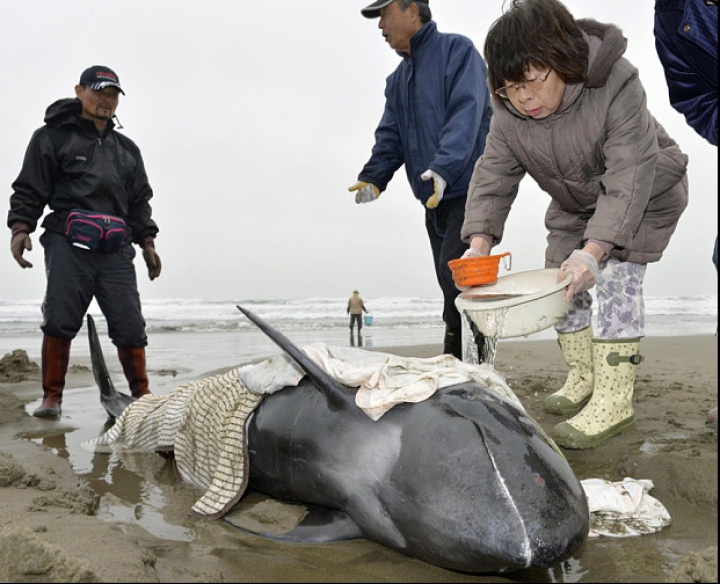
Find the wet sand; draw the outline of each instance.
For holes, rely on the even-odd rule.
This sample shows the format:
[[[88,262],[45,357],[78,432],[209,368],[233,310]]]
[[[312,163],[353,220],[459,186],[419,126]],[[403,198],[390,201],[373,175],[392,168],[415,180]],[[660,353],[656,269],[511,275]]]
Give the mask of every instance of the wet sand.
[[[306,545],[264,540],[225,523],[192,519],[186,514],[201,493],[196,487],[176,481],[171,462],[155,454],[91,454],[79,446],[108,428],[86,353],[73,355],[60,421],[40,420],[28,415],[39,404],[39,372],[33,368],[13,378],[0,378],[0,581],[17,582],[103,581],[110,582],[300,582],[304,581],[441,582],[717,582],[717,425],[706,424],[706,412],[718,403],[717,336],[647,337],[640,346],[645,359],[638,369],[635,396],[636,429],[591,451],[564,451],[578,479],[601,478],[615,482],[627,477],[653,480],[652,495],[668,509],[673,523],[657,533],[630,538],[590,538],[574,557],[546,571],[525,571],[504,575],[471,575],[442,569],[364,540]],[[533,417],[549,432],[562,419],[542,411],[543,398],[561,386],[568,371],[555,340],[500,340],[495,364]],[[201,343],[227,343],[223,334],[174,333],[164,341],[173,350],[149,352],[149,370],[152,389],[161,395],[186,382],[217,372],[220,363],[193,350]],[[270,521],[282,522],[291,510],[250,491],[240,505],[263,504]],[[379,348],[400,355],[426,357],[437,355],[441,348],[436,344]],[[124,391],[119,364],[108,348],[104,354],[117,388]],[[18,346],[38,365],[35,346]]]

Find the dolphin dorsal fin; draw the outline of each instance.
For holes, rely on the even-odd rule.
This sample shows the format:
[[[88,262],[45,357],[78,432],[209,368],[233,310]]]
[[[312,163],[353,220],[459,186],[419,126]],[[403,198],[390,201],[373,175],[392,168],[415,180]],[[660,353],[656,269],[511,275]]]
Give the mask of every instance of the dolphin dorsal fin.
[[[330,405],[337,408],[342,407],[346,402],[346,390],[332,377],[283,334],[273,328],[261,318],[243,307],[237,305],[238,309],[270,338],[302,368],[310,378],[320,389],[326,397]]]

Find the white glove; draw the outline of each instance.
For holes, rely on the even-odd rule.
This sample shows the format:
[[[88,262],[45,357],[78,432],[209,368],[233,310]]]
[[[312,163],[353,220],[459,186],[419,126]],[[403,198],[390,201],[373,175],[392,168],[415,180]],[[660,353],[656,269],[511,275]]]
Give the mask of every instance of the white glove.
[[[465,258],[470,257],[481,257],[490,255],[491,245],[485,237],[474,236],[471,240],[469,249],[461,256]]]
[[[595,285],[599,274],[599,268],[595,257],[591,254],[582,250],[574,250],[570,256],[561,264],[558,276],[558,281],[565,279],[569,273],[573,275],[573,279],[567,287],[566,295],[566,300],[570,300],[574,295],[580,292],[587,291]]]
[[[380,196],[379,188],[373,184],[362,181],[359,181],[347,189],[351,192],[356,191],[355,200],[356,204],[372,202]]]
[[[434,193],[428,200],[426,203],[426,208],[431,209],[436,208],[441,201],[447,184],[445,180],[438,174],[432,170],[429,169],[422,173],[420,178],[425,181],[432,179],[434,182]]]
[[[461,257],[463,258],[482,257],[489,255],[488,253],[485,253],[481,251],[482,250],[476,248],[470,247],[464,253]]]

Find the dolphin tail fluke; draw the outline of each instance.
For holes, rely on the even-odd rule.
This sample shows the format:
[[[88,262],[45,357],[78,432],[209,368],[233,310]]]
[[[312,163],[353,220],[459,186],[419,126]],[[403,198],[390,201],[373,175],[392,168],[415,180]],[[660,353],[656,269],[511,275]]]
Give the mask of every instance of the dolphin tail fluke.
[[[101,403],[108,415],[114,418],[118,418],[126,407],[136,400],[130,396],[117,392],[111,379],[105,362],[93,317],[89,314],[87,314],[88,335],[93,373],[96,383],[100,390],[100,399]]]
[[[266,334],[301,367],[317,386],[321,389],[328,399],[328,403],[336,407],[340,407],[346,403],[346,390],[332,377],[283,334],[273,328],[260,317],[238,305],[237,308]]]

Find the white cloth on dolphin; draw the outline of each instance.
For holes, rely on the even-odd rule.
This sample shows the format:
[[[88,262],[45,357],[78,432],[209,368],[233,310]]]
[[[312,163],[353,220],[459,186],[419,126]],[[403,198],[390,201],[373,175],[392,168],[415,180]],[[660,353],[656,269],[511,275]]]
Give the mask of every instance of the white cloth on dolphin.
[[[652,480],[626,477],[621,481],[613,482],[598,478],[587,479],[580,481],[587,496],[590,514],[590,537],[604,536],[618,538],[654,533],[671,523],[671,518],[666,508],[655,498],[648,494],[654,487]]]
[[[247,391],[238,380],[236,370],[225,373],[195,381],[179,387],[165,396],[147,395],[130,404],[107,432],[101,436],[81,444],[85,449],[101,452],[120,450],[147,451],[151,452],[174,450],[176,470],[181,479],[206,491],[192,507],[191,514],[211,519],[222,517],[244,494],[249,476],[246,431],[246,423],[250,414],[261,402],[264,396]]]
[[[339,383],[352,387],[358,387],[355,400],[357,405],[375,422],[391,408],[399,403],[423,401],[435,393],[438,389],[455,384],[474,380],[508,400],[524,412],[522,404],[498,372],[490,365],[465,363],[450,355],[442,355],[430,358],[401,357],[387,353],[353,348],[330,346],[322,342],[303,346],[302,350]],[[255,365],[242,366],[238,370],[238,377],[251,392],[262,394],[270,394],[284,387],[295,385],[302,379],[303,373],[289,356],[282,354]]]

